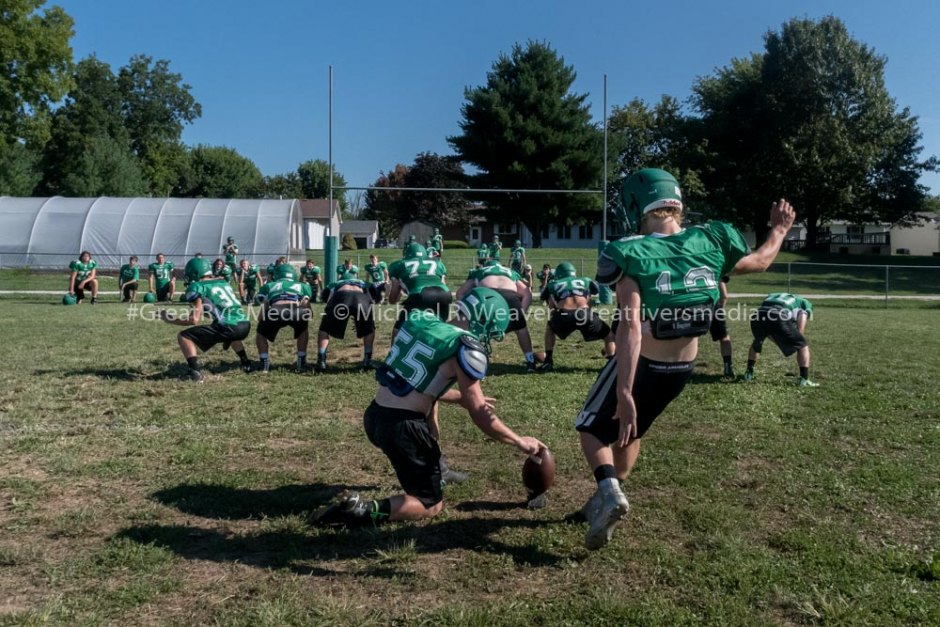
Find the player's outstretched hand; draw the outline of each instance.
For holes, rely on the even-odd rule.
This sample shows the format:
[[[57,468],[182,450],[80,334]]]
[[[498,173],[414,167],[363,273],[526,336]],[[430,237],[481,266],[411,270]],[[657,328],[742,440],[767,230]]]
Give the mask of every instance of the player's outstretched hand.
[[[778,226],[788,231],[792,227],[796,215],[795,210],[786,199],[782,199],[777,202],[773,203],[770,216],[771,228],[779,227]]]
[[[520,438],[520,440],[517,446],[520,450],[528,455],[537,455],[542,449],[546,449],[547,447],[537,439],[532,437],[525,436]]]

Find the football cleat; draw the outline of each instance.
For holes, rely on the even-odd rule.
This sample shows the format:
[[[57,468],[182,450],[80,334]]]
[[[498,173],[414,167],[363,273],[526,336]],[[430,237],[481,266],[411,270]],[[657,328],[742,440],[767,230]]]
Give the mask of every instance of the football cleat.
[[[253,364],[249,361],[247,362],[243,362],[241,363],[241,367],[244,373],[248,374],[253,372],[254,370]]]
[[[812,381],[806,378],[800,378],[798,383],[798,387],[807,387],[814,388],[819,387],[819,384]]]
[[[754,371],[750,370],[746,370],[744,374],[744,380],[747,381],[752,381],[755,379],[755,375]]]
[[[370,503],[362,500],[359,494],[355,492],[343,491],[331,502],[318,508],[310,517],[310,522],[315,525],[334,525],[338,524],[359,525],[371,521],[370,510]]]
[[[728,377],[734,377],[734,372],[733,368],[731,364],[726,364],[725,363],[724,368],[723,376]]]
[[[537,371],[536,363],[533,361],[526,361],[525,364],[526,373],[529,374],[536,373]]]
[[[554,366],[553,362],[547,361],[545,363],[541,364],[539,368],[538,367],[538,372],[542,373],[546,373],[554,371]]]
[[[595,550],[603,547],[610,541],[614,529],[629,509],[629,504],[626,497],[621,490],[618,482],[612,482],[607,489],[599,487],[601,495],[601,502],[593,517],[589,519],[590,525],[585,540],[586,547],[590,550]]]
[[[198,370],[193,370],[191,369],[188,373],[180,377],[180,381],[203,382],[204,380],[204,375]]]
[[[592,495],[580,510],[580,514],[585,520],[590,521],[595,518],[600,507],[602,500],[600,490],[596,489]]]

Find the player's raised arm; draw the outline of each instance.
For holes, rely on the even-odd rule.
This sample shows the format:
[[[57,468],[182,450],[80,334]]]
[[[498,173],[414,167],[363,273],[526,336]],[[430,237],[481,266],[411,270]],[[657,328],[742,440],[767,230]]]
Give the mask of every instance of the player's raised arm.
[[[763,272],[773,263],[795,219],[795,210],[786,200],[782,199],[780,201],[773,203],[770,215],[771,229],[767,239],[758,249],[739,260],[732,271],[734,275]]]

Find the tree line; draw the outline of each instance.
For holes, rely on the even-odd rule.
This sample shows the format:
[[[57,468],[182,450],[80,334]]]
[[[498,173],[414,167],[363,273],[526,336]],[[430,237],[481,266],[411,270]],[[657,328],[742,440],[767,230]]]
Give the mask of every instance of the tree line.
[[[765,34],[763,50],[738,59],[695,81],[685,102],[666,94],[655,104],[638,99],[613,107],[608,116],[610,211],[618,201],[617,182],[640,167],[662,167],[675,173],[683,186],[689,208],[705,217],[724,219],[763,235],[767,203],[782,194],[798,207],[812,239],[826,221],[910,223],[935,200],[919,181],[922,173],[938,169],[935,157],[924,157],[917,117],[890,96],[883,81],[887,59],[853,37],[837,17],[815,20],[796,18]],[[137,54],[116,71],[93,55],[74,62],[70,42],[74,21],[59,7],[44,8],[45,0],[8,0],[0,14],[0,195],[243,197],[326,197],[329,192],[329,165],[322,159],[307,160],[291,172],[265,177],[251,160],[226,146],[185,146],[181,131],[203,114],[188,85],[165,61]],[[588,95],[573,92],[576,72],[550,44],[532,40],[498,56],[482,85],[466,88],[459,116],[459,133],[446,139],[454,154],[420,153],[410,165],[398,164],[381,173],[363,200],[362,216],[379,220],[383,234],[394,237],[404,222],[418,218],[444,226],[466,224],[470,208],[520,220],[539,239],[543,226],[598,221],[603,209],[600,194],[489,194],[394,191],[401,187],[571,190],[600,189],[603,169],[603,125],[590,117]],[[347,184],[334,165],[334,186]],[[333,194],[346,209],[346,195],[339,189]]]

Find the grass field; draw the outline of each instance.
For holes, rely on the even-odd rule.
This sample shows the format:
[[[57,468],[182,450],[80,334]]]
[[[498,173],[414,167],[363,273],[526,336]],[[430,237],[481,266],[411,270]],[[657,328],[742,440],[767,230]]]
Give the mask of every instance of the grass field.
[[[787,290],[802,294],[885,295],[886,283],[890,296],[940,295],[940,257],[880,256],[843,256],[819,254],[783,253],[767,274],[736,277],[731,284],[732,293],[766,293],[779,290]],[[68,284],[68,274],[64,268],[61,272],[37,272],[26,269],[14,270],[0,270],[0,290],[49,290],[65,292]],[[528,251],[528,261],[537,272],[545,262],[554,266],[563,261],[571,261],[583,275],[593,276],[596,268],[596,253],[591,249],[534,249]],[[465,278],[468,270],[475,265],[474,250],[447,250],[444,257],[451,279],[450,283]],[[340,252],[340,259],[348,257],[361,268],[368,260],[368,256],[372,251],[388,263],[401,257],[397,248]],[[101,290],[117,291],[116,271],[102,271]],[[318,264],[323,265],[322,251],[308,251],[310,257]],[[140,275],[146,285],[146,261]],[[252,259],[265,265],[274,259]],[[886,277],[885,264],[891,265]]]
[[[767,349],[752,383],[722,380],[716,346],[704,341],[693,381],[652,428],[626,491],[633,507],[608,548],[592,553],[582,547],[586,524],[567,520],[594,488],[570,425],[602,361],[598,347],[573,340],[558,344],[555,374],[525,376],[514,339],[497,344],[485,391],[498,399],[497,410],[518,433],[537,436],[555,451],[559,480],[544,511],[526,511],[520,477],[522,457],[508,447],[491,443],[454,407],[442,410],[443,449],[456,467],[470,472],[470,482],[447,488],[445,512],[431,523],[349,531],[317,529],[307,524],[307,513],[346,487],[376,496],[394,493],[397,484],[385,457],[367,443],[360,418],[376,387],[371,375],[352,370],[360,353],[351,340],[333,343],[334,372],[320,376],[292,374],[290,341],[282,334],[271,355],[279,370],[266,376],[241,374],[231,353],[210,352],[204,361],[209,380],[198,387],[175,380],[183,369],[170,325],[126,319],[126,308],[116,303],[66,308],[41,299],[0,300],[0,322],[6,330],[5,363],[0,378],[0,624],[211,623],[242,625],[412,625],[940,624],[940,391],[938,306],[890,309],[818,303],[809,331],[818,390],[796,389],[795,363]],[[739,372],[746,354],[746,324],[731,324]],[[387,349],[390,322],[380,327],[377,354]],[[532,323],[538,347],[544,323]]]

